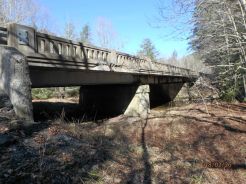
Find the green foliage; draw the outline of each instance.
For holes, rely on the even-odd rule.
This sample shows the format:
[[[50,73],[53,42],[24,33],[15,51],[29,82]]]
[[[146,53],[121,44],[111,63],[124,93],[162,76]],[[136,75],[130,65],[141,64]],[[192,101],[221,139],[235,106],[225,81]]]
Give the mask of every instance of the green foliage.
[[[151,41],[150,39],[144,39],[140,47],[141,47],[141,49],[138,53],[138,55],[143,57],[147,57],[153,61],[156,61],[157,59],[158,54],[159,54],[155,47]]]
[[[221,99],[222,99],[228,102],[231,102],[235,100],[236,92],[234,89],[229,89],[225,90],[227,91],[221,92],[221,97],[220,95]]]
[[[80,87],[68,87],[70,88],[66,88],[65,95],[67,97],[78,97],[79,95],[79,93]]]
[[[32,97],[35,99],[42,99],[57,98],[61,98],[62,96],[67,97],[78,97],[79,95],[79,91],[80,87],[67,87],[66,86],[65,91],[63,87],[61,88],[38,88],[32,89]]]
[[[36,89],[32,89],[32,97],[35,99],[46,99],[50,98],[54,96],[55,92],[54,88],[34,88]]]
[[[191,177],[190,184],[201,184],[205,181],[204,180],[203,174],[199,175],[194,175]]]

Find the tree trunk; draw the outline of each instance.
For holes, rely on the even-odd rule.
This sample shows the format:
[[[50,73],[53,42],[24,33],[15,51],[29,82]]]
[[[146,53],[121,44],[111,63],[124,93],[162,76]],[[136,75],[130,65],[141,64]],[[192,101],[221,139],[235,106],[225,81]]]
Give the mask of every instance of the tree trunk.
[[[243,7],[245,12],[246,12],[246,0],[239,0],[241,3]]]
[[[243,79],[244,91],[244,98],[246,98],[246,82],[245,75],[243,75]]]

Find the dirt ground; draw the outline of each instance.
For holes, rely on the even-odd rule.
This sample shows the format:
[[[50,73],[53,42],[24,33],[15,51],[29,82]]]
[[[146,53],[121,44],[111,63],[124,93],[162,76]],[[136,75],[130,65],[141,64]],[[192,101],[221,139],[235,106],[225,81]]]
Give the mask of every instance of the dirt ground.
[[[161,107],[151,110],[148,119],[143,120],[121,116],[94,122],[84,122],[80,119],[76,119],[66,122],[65,113],[53,120],[48,120],[38,123],[24,126],[21,122],[14,120],[10,110],[6,109],[0,109],[0,183],[104,183],[108,184],[113,183],[190,183],[198,184],[205,183],[217,184],[226,183],[232,183],[241,184],[246,183],[246,103],[234,104],[215,102],[206,105],[199,103],[188,104],[177,107]]]

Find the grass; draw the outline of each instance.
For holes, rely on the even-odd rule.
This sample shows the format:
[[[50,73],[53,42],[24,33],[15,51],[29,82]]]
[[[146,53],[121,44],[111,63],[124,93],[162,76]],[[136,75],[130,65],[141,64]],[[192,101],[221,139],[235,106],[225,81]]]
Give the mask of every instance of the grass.
[[[202,184],[204,181],[203,174],[199,175],[195,175],[191,177],[191,179],[190,184]]]

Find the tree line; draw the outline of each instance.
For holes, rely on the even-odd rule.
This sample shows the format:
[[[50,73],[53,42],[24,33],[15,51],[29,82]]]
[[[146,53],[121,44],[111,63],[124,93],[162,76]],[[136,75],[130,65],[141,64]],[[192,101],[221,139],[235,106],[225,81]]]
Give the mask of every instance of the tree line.
[[[246,11],[245,0],[237,0],[233,1],[229,0],[200,0],[195,2],[195,7],[193,17],[194,26],[193,33],[190,44],[195,51],[199,53],[204,60],[204,62],[212,68],[216,81],[216,85],[220,90],[222,98],[229,100],[236,98],[240,100],[244,98],[246,94],[245,84],[246,60],[246,52],[245,48],[246,44],[246,16],[245,18]]]
[[[163,0],[159,0],[159,6],[158,10],[159,14],[159,22],[163,21],[166,23],[175,20],[177,26],[175,28],[177,36],[182,35],[182,25],[187,25],[191,31],[189,36],[187,36],[191,48],[197,56],[199,56],[205,65],[212,71],[213,77],[213,84],[219,89],[221,98],[229,101],[236,99],[242,101],[246,96],[246,87],[245,78],[246,66],[245,68],[246,60],[246,52],[245,48],[246,40],[246,1],[244,0],[172,0],[171,6],[167,7]],[[171,16],[164,12],[172,12]]]

